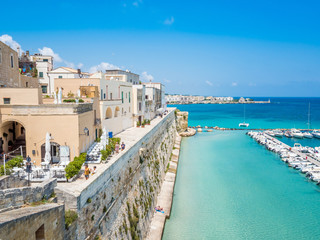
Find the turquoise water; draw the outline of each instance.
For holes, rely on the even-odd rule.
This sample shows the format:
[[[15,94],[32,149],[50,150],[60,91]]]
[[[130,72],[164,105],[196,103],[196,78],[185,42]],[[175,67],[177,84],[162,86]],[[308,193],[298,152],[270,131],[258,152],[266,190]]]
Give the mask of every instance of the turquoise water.
[[[166,223],[163,240],[210,239],[320,239],[320,196],[319,187],[308,181],[296,171],[287,167],[276,155],[266,150],[242,131],[215,131],[211,133],[201,133],[191,138],[183,139],[171,217]]]
[[[250,128],[301,128],[305,129],[308,128],[308,116],[309,102],[310,104],[310,123],[312,128],[320,128],[320,98],[270,98],[271,104],[245,104],[246,122],[250,123]],[[204,126],[215,126],[233,128],[237,128],[239,123],[244,121],[244,104],[196,104],[192,105],[172,105],[183,111],[189,111],[189,126],[195,126],[199,125]],[[268,99],[254,98],[257,100],[266,100]]]
[[[174,194],[173,205],[170,219],[166,222],[163,238],[165,240],[208,239],[316,239],[320,239],[320,187],[309,181],[297,171],[286,166],[276,154],[268,151],[244,133],[247,131],[215,131],[211,133],[198,133],[193,137],[183,139]],[[269,128],[292,127],[294,122],[296,127],[305,127],[308,102],[312,100],[312,123],[314,127],[320,128],[320,99],[280,99],[282,103],[271,105],[247,105],[252,107],[250,125],[263,128]],[[219,123],[218,126],[231,127],[236,126],[241,118],[236,109],[241,110],[241,105],[180,105],[179,109],[189,111],[190,125],[200,125],[204,126],[213,121]],[[284,138],[281,140],[292,146],[297,142],[309,146],[320,146],[320,139],[307,139],[301,140]],[[272,107],[274,114],[269,113]]]

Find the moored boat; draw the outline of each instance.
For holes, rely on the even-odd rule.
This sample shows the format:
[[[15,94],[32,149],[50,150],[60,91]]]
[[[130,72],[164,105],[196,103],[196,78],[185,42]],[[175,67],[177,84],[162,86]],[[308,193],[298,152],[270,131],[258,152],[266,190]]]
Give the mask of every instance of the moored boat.
[[[300,139],[304,137],[302,132],[296,129],[292,129],[291,131],[294,138],[300,138]]]

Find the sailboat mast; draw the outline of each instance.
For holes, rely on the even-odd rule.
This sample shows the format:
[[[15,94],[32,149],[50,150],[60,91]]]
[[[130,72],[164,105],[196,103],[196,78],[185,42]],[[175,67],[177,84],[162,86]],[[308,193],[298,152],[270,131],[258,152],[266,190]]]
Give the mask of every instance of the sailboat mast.
[[[309,105],[308,116],[308,131],[310,127],[310,103],[309,101]]]

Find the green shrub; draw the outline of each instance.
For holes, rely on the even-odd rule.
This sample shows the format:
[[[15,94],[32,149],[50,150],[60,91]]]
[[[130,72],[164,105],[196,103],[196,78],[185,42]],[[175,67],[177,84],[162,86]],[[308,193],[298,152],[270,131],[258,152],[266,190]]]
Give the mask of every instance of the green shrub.
[[[66,173],[66,178],[69,179],[78,174],[79,173],[81,168],[83,164],[86,160],[86,153],[81,153],[79,157],[75,157],[73,161],[68,164],[65,169]]]
[[[90,197],[87,199],[87,203],[91,203],[92,201]]]
[[[71,224],[75,221],[77,220],[78,216],[77,212],[71,210],[67,210],[65,213],[65,228],[68,229]]]
[[[22,156],[18,156],[12,159],[7,162],[6,163],[5,170],[6,168],[6,175],[10,175],[12,172],[12,168],[17,167],[22,167],[23,163],[23,158]],[[0,166],[0,176],[4,175],[4,166],[2,166],[4,165]]]

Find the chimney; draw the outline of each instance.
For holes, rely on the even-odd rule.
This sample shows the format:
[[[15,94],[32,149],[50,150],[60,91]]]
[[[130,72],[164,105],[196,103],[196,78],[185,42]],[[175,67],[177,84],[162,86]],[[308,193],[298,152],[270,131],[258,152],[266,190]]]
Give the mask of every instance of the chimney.
[[[17,49],[18,57],[20,57],[20,48],[18,46]]]
[[[26,51],[26,55],[29,59],[29,50]]]

